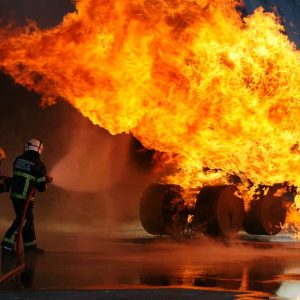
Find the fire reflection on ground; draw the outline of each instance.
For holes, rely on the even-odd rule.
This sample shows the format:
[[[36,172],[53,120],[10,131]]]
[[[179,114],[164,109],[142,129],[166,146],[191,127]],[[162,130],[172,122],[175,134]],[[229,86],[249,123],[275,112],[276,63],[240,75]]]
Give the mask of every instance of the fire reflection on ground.
[[[119,239],[95,242],[95,247],[89,252],[72,251],[68,252],[59,252],[51,251],[41,257],[26,257],[26,268],[19,279],[6,283],[0,287],[2,289],[26,288],[43,289],[88,289],[127,288],[164,287],[193,288],[218,291],[232,291],[241,299],[250,295],[254,298],[280,296],[299,300],[300,292],[300,243],[291,239],[286,240],[279,237],[272,240],[268,239],[250,240],[242,235],[239,240],[230,242],[214,241],[203,238],[191,241],[174,241],[157,238]],[[14,266],[15,262],[13,258],[2,257],[2,273]]]

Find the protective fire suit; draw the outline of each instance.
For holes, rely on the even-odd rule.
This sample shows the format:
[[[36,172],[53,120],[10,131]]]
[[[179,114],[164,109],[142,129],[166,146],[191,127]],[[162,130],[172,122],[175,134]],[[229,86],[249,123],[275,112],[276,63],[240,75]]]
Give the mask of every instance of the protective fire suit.
[[[25,151],[22,155],[16,158],[13,167],[13,177],[10,197],[12,201],[16,216],[14,221],[6,233],[1,244],[4,250],[8,250],[13,252],[15,250],[16,242],[16,238],[21,220],[22,215],[26,200],[33,188],[41,192],[45,192],[47,187],[46,169],[40,158],[39,152],[33,151]],[[34,202],[32,197],[26,213],[22,233],[24,250],[36,247],[36,237],[35,233],[33,212]]]

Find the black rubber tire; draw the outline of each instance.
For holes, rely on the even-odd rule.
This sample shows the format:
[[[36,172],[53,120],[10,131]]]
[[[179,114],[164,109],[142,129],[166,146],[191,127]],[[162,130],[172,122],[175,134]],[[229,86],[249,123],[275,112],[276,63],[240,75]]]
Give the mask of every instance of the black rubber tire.
[[[275,235],[279,233],[281,229],[285,222],[287,210],[287,203],[286,199],[284,195],[277,197],[274,196],[278,188],[274,186],[269,187],[267,193],[259,196],[258,195],[258,199],[251,201],[250,205],[250,209],[246,213],[246,214],[243,226],[245,231],[250,234],[261,235]]]
[[[195,215],[195,227],[196,233],[200,232],[210,236],[219,237],[234,238],[242,228],[245,212],[243,199],[237,196],[238,191],[235,186],[225,185],[220,186],[207,186],[202,189],[198,195],[196,204]]]
[[[165,212],[165,207],[170,205],[169,204],[171,200],[177,197],[181,197],[182,199],[180,192],[181,190],[179,186],[174,185],[152,184],[146,188],[141,198],[140,205],[140,220],[145,230],[149,233],[155,235],[161,235],[170,234],[169,229],[170,225],[170,221],[167,214]]]

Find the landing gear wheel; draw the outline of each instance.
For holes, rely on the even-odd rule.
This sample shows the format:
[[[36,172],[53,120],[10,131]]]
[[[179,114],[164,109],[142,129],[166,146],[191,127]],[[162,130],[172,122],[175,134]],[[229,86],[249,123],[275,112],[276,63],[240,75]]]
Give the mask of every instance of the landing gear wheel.
[[[250,234],[261,235],[275,235],[279,233],[281,229],[285,222],[287,210],[286,206],[287,202],[284,195],[277,197],[274,196],[279,188],[275,186],[270,187],[263,187],[259,190],[259,194],[256,195],[256,199],[250,203],[250,208],[246,215],[243,226],[245,231]]]
[[[140,204],[140,219],[143,226],[146,231],[151,234],[158,235],[175,235],[182,230],[182,223],[185,223],[184,216],[181,216],[180,212],[184,210],[184,201],[181,195],[181,190],[179,186],[173,185],[153,184],[147,187],[142,196]]]
[[[198,195],[196,204],[195,217],[195,231],[203,233],[210,236],[219,236],[229,238],[235,237],[241,228],[244,220],[244,203],[242,198],[238,197],[238,191],[236,187],[223,185],[224,186],[208,186],[203,188]]]

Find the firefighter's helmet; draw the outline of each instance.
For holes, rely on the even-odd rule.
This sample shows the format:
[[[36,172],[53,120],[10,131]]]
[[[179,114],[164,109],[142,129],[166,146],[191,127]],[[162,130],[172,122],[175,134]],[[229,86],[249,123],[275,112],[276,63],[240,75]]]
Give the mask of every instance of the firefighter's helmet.
[[[6,157],[6,155],[4,149],[0,147],[0,160],[7,158]]]
[[[41,154],[43,150],[43,146],[42,142],[38,139],[34,139],[36,138],[28,140],[26,144],[25,145],[25,151],[35,151],[39,153],[40,154]]]

